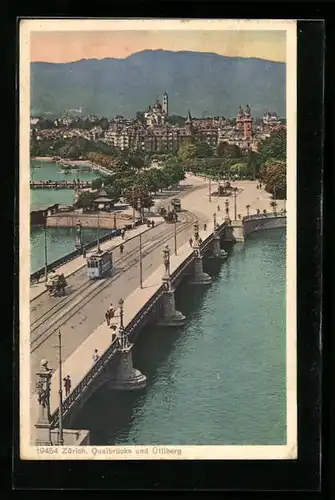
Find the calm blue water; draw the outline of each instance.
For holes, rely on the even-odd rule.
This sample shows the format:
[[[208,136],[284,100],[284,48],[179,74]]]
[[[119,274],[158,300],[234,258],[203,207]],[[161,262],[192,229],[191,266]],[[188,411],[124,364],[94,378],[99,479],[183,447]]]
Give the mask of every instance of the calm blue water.
[[[71,180],[74,178],[82,180],[92,180],[98,177],[97,173],[93,171],[87,171],[80,168],[69,174],[64,174],[58,165],[52,162],[31,160],[31,180]],[[75,228],[49,228],[47,231],[47,250],[49,263],[75,250]],[[54,190],[30,189],[31,205],[40,205],[60,203],[60,204],[73,204],[74,191],[70,189]],[[44,231],[40,228],[32,228],[30,236],[31,252],[31,273],[44,266]],[[87,243],[98,237],[97,229],[93,229],[83,228],[83,242]],[[100,237],[109,231],[100,229]]]
[[[188,318],[187,324],[179,330],[150,327],[141,332],[134,349],[134,365],[149,377],[146,389],[136,392],[113,392],[104,388],[88,402],[74,424],[74,428],[87,428],[91,430],[91,445],[112,444],[158,444],[162,445],[231,444],[284,444],[286,440],[285,314],[285,257],[286,237],[285,230],[274,230],[253,236],[243,245],[239,244],[234,247],[228,260],[221,264],[208,261],[206,266],[213,279],[212,285],[205,289],[184,284],[178,289],[177,306]]]
[[[71,180],[75,179],[86,180],[92,180],[100,176],[95,172],[90,170],[86,171],[81,167],[66,174],[62,171],[58,165],[50,161],[31,160],[31,164],[30,179],[35,181],[40,180]],[[55,203],[66,204],[73,204],[74,191],[70,189],[56,190],[51,190],[31,189],[30,193],[31,197],[31,205],[47,204],[50,203],[50,205]]]

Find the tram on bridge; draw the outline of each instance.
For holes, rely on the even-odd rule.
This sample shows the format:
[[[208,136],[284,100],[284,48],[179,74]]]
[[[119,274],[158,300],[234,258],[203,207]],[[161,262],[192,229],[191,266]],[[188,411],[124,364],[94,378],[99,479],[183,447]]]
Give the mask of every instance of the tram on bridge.
[[[109,276],[113,267],[113,259],[112,252],[106,251],[98,251],[89,255],[87,259],[87,275],[89,279],[97,279],[102,278],[106,276]]]
[[[173,207],[175,212],[180,212],[181,210],[181,200],[179,198],[175,198],[173,199],[172,199],[171,203]]]

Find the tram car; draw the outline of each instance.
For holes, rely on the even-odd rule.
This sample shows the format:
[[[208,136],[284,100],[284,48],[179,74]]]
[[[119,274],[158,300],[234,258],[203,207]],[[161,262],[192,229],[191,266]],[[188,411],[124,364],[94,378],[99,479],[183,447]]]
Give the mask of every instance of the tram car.
[[[87,275],[89,279],[97,279],[105,277],[110,275],[113,265],[112,252],[103,251],[101,252],[95,252],[89,255],[87,259]]]
[[[181,210],[181,200],[179,198],[175,198],[173,199],[172,199],[171,203],[173,207],[175,212],[180,212]]]

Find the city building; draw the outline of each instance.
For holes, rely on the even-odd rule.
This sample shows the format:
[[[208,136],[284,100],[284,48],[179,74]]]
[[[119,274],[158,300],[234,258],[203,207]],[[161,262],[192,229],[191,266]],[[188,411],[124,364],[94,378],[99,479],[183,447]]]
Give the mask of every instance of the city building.
[[[144,116],[145,122],[148,127],[161,126],[165,124],[167,120],[168,114],[168,96],[167,92],[164,92],[163,97],[163,106],[160,102],[158,98],[157,98],[155,103],[152,108],[150,105],[147,110],[144,112]]]
[[[52,129],[35,130],[35,135],[37,140],[62,138],[66,139],[80,137],[96,142],[103,142],[116,149],[125,150],[160,152],[176,151],[183,144],[191,142],[196,136],[215,149],[219,143],[224,142],[233,145],[237,145],[245,151],[251,149],[256,150],[259,141],[267,137],[274,131],[284,127],[275,112],[268,112],[264,114],[261,124],[256,125],[249,104],[244,109],[240,106],[234,120],[220,116],[201,118],[193,118],[189,109],[185,122],[181,125],[173,125],[168,123],[169,111],[169,97],[166,90],[163,95],[162,103],[158,100],[143,113],[143,122],[134,118],[129,118],[119,115],[107,121],[107,125],[101,126],[99,117],[90,115],[82,119],[93,124],[91,128],[79,128],[65,115],[56,118]],[[36,124],[36,119],[31,118],[31,134]]]

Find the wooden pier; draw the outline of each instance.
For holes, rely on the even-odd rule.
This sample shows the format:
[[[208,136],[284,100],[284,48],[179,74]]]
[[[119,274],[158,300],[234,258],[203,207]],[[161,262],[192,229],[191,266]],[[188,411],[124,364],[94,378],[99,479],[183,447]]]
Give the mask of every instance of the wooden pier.
[[[30,189],[61,189],[90,188],[92,185],[92,181],[70,181],[62,180],[58,181],[50,180],[43,180],[38,181],[30,181]]]

